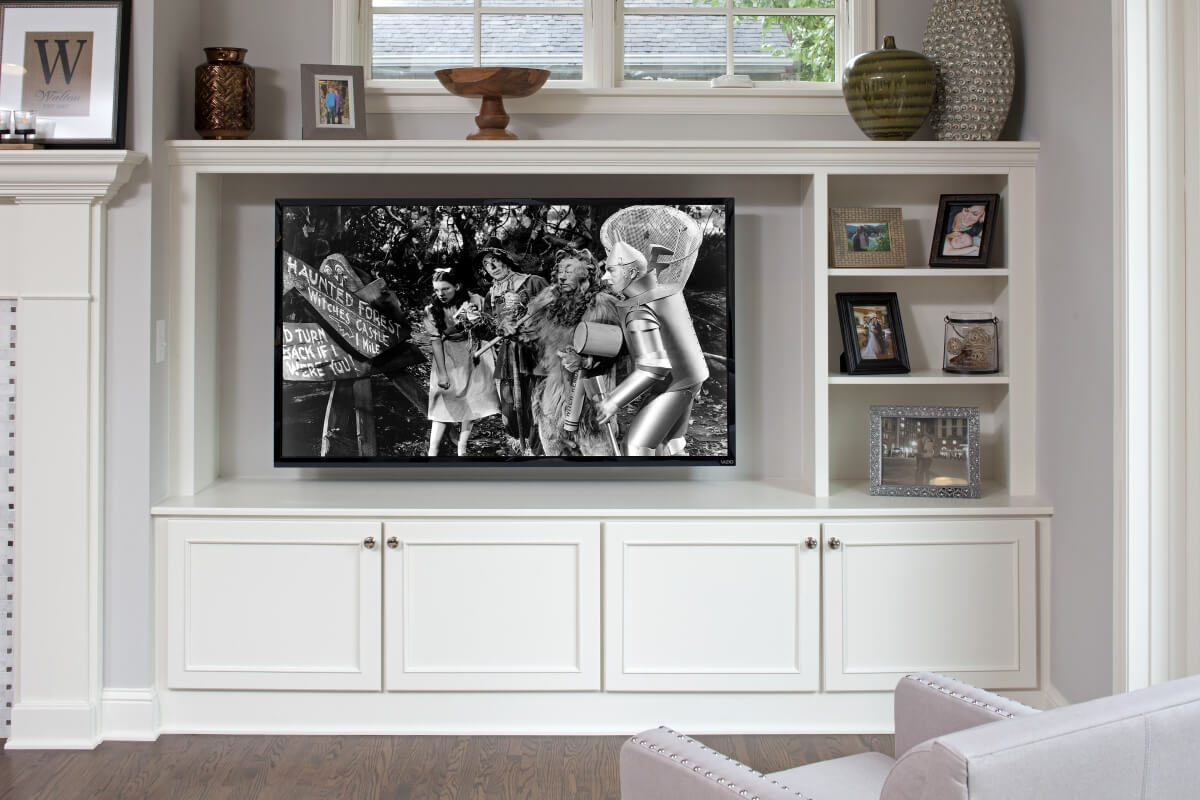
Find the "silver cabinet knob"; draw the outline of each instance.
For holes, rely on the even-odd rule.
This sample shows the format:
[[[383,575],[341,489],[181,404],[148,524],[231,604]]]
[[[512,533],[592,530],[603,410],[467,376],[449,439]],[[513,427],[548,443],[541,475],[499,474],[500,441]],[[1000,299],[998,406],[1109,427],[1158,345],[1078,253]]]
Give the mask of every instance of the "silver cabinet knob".
[[[835,537],[830,537],[828,540],[828,544],[829,548],[833,550],[837,550],[841,548],[842,542],[839,538]]]
[[[387,547],[394,549],[399,548],[399,539],[395,536],[387,538],[386,543]]]
[[[376,545],[376,539],[372,536],[367,536],[363,541],[363,546],[367,549],[374,549]]]
[[[818,538],[810,536],[805,539],[805,544],[808,549],[816,549],[819,544]]]

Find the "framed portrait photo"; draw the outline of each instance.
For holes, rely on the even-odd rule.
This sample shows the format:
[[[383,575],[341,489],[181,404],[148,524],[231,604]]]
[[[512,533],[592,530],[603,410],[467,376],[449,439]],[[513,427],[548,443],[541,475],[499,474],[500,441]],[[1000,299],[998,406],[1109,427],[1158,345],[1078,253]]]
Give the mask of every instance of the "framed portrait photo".
[[[870,407],[870,435],[869,494],[874,495],[911,496],[951,498],[977,498],[981,496],[980,479],[980,417],[978,408],[964,407],[875,405]]]
[[[364,103],[364,71],[362,66],[301,64],[302,139],[366,139],[366,119]]]
[[[901,267],[907,265],[907,253],[901,208],[831,208],[830,213],[831,239],[831,251],[832,267]]]
[[[36,115],[36,141],[48,147],[92,148],[123,148],[125,144],[125,118],[130,34],[131,0],[0,0],[0,108]]]
[[[994,235],[998,229],[996,225],[1000,195],[994,194],[977,195],[942,195],[940,199],[929,263],[930,267],[989,267]]]
[[[897,293],[836,293],[836,302],[844,349],[844,365],[846,373],[853,375],[908,373],[910,369]]]

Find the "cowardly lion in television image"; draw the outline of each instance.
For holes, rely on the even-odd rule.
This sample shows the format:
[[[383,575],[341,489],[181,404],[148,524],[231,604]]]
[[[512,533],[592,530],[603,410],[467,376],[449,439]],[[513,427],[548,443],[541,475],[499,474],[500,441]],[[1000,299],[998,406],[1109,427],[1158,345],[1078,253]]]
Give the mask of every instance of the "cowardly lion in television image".
[[[572,346],[575,329],[581,322],[618,327],[621,318],[617,306],[617,298],[608,291],[603,281],[604,271],[594,255],[585,250],[567,247],[555,253],[551,284],[531,301],[521,331],[522,337],[537,344],[540,354],[538,370],[544,377],[533,390],[533,412],[544,454],[550,456],[614,456],[618,448],[614,421],[604,426],[595,419],[594,410],[613,386],[617,356],[581,356]]]
[[[620,296],[622,339],[633,361],[633,369],[596,408],[596,421],[606,425],[613,421],[621,408],[645,397],[626,430],[620,448],[625,456],[682,456],[687,454],[687,435],[693,406],[710,372],[682,291],[696,261],[702,237],[697,221],[677,209],[665,206],[631,206],[614,213],[601,228],[601,241],[607,253],[606,278],[612,290]],[[605,330],[587,322],[577,329],[576,347],[586,355],[605,355],[606,348],[588,343],[604,340]]]

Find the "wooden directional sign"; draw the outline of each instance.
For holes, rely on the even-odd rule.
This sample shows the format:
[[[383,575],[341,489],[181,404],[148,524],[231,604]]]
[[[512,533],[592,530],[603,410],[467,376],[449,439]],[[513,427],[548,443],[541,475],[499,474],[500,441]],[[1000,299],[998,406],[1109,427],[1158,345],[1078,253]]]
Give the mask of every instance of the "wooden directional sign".
[[[284,322],[282,326],[282,379],[290,381],[330,381],[364,377],[370,373],[370,364],[348,353],[332,339],[320,324]]]
[[[353,272],[331,258],[318,269],[293,256],[284,254],[284,290],[294,289],[303,297],[358,358],[369,360],[398,343],[402,334],[400,324],[385,317],[364,298],[372,295]]]

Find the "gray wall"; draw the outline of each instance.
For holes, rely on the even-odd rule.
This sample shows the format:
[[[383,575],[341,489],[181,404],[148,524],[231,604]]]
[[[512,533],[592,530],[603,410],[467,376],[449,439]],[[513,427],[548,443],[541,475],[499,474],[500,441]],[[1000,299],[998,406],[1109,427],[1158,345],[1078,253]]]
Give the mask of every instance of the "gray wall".
[[[1111,486],[1111,472],[1079,471],[1079,464],[1107,464],[1111,459],[1111,354],[1112,263],[1107,233],[1112,193],[1111,176],[1109,19],[1086,0],[1013,0],[1014,14],[1024,35],[1024,61],[1008,138],[1043,139],[1039,204],[1053,228],[1086,232],[1066,240],[1044,224],[1039,244],[1042,340],[1078,343],[1067,358],[1048,348],[1041,364],[1041,470],[1057,513],[1054,532],[1054,644],[1054,681],[1072,700],[1106,693],[1111,683],[1111,521],[1106,508],[1094,502],[1095,488]],[[166,189],[163,140],[192,137],[192,69],[203,60],[202,46],[243,46],[257,72],[257,139],[299,137],[299,63],[326,63],[330,58],[330,0],[139,0],[135,12],[131,147],[151,154],[151,161],[119,197],[111,214],[108,384],[105,579],[105,686],[112,687],[152,686],[152,570],[148,505],[164,494],[165,364],[153,364],[152,320],[167,317],[165,242]],[[519,121],[518,133],[554,138],[858,139],[862,136],[846,116],[804,117],[652,117],[534,115]],[[876,35],[894,34],[900,47],[918,49],[931,0],[878,0]],[[374,137],[459,138],[464,120],[458,115],[388,117],[375,114],[367,124]]]
[[[162,441],[165,430],[166,364],[153,365],[153,320],[166,318],[165,246],[167,229],[165,140],[176,135],[181,106],[190,107],[190,65],[187,78],[181,77],[180,53],[191,50],[198,12],[193,0],[137,0],[133,21],[127,147],[150,156],[111,205],[107,269],[106,460],[104,566],[104,686],[111,689],[153,686],[152,637],[152,550],[148,507],[165,491],[164,449],[150,444]]]
[[[104,665],[105,687],[149,686],[152,674],[145,662],[151,595],[146,577],[150,559],[146,511],[150,496],[150,447],[146,423],[150,414],[148,324],[151,290],[151,204],[153,189],[150,166],[143,163],[109,206],[106,336],[105,472],[106,476],[104,589],[106,642],[129,642],[137,655],[129,664],[113,646],[106,647]],[[149,153],[153,142],[153,5],[141,3],[132,19],[132,40],[126,148]]]
[[[1015,10],[1023,36],[1025,82],[1019,137],[1042,142],[1038,181],[1039,340],[1046,343],[1039,362],[1039,471],[1055,511],[1052,548],[1052,681],[1073,702],[1112,693],[1113,521],[1111,497],[1113,444],[1113,351],[1114,263],[1111,228],[1113,208],[1113,153],[1112,24],[1108,4],[1098,11],[1093,0],[1015,0]]]

